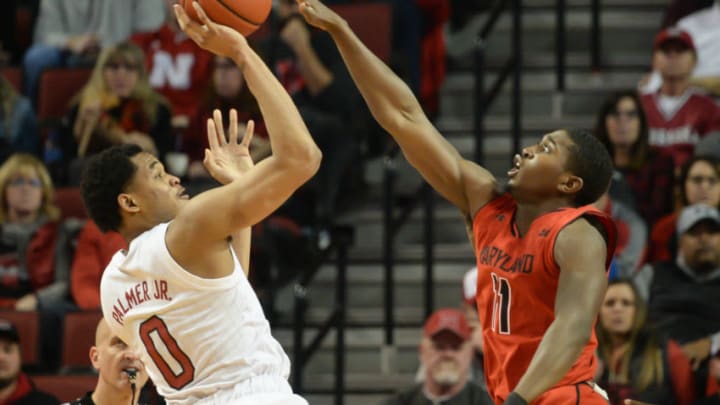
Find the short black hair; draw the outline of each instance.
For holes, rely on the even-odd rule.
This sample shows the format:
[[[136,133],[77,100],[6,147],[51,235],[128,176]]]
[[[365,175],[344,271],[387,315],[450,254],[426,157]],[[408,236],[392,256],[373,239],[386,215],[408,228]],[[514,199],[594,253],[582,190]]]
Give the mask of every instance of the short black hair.
[[[143,151],[140,147],[134,144],[124,144],[111,147],[90,158],[87,163],[84,170],[81,183],[81,192],[84,203],[89,216],[97,225],[100,230],[104,232],[118,230],[122,222],[117,201],[118,195],[123,192],[136,171],[138,167],[129,159]]]
[[[575,195],[575,206],[581,206],[594,203],[608,190],[613,171],[613,162],[605,146],[594,136],[587,131],[575,129],[565,130],[573,144],[569,148],[571,152],[567,165],[567,169],[571,171],[583,180],[583,186],[579,192]]]

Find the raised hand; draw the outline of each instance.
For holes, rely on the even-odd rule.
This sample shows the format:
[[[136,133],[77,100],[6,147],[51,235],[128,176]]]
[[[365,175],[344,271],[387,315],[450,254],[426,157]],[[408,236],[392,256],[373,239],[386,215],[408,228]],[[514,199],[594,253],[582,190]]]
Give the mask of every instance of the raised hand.
[[[194,0],[192,3],[201,22],[199,23],[191,19],[180,5],[176,4],[173,7],[180,28],[195,42],[202,48],[221,56],[229,57],[234,59],[238,56],[242,56],[244,47],[247,47],[247,41],[240,33],[229,27],[215,23],[209,19],[198,2]]]
[[[317,0],[296,0],[298,4],[300,12],[309,24],[326,31],[332,27],[341,23],[343,19],[333,11],[319,1]]]
[[[237,110],[231,109],[230,113],[228,136],[226,140],[221,112],[216,109],[213,114],[213,118],[207,120],[207,134],[210,148],[205,151],[204,165],[213,178],[222,184],[227,184],[237,179],[254,166],[249,150],[249,146],[252,139],[254,128],[254,121],[248,121],[242,141],[238,143],[238,126]]]

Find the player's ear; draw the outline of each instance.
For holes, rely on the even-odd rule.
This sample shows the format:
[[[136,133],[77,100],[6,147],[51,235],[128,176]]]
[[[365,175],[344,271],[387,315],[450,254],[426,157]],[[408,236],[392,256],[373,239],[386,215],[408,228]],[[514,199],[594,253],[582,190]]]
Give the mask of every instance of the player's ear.
[[[130,213],[135,213],[139,211],[139,207],[136,202],[134,198],[131,194],[126,193],[122,193],[118,195],[117,203],[120,209]]]
[[[583,179],[577,176],[570,173],[565,173],[561,178],[561,180],[557,186],[559,191],[565,194],[576,194],[582,189],[583,185]]]

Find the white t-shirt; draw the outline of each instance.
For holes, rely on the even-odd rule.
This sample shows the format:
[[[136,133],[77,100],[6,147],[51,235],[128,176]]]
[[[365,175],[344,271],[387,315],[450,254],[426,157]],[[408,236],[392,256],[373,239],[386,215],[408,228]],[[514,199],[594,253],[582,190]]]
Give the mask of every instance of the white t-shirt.
[[[237,397],[253,394],[274,393],[292,394],[287,379],[290,367],[289,359],[277,341],[273,338],[259,302],[230,246],[235,267],[231,275],[217,279],[204,279],[187,272],[172,258],[165,244],[165,236],[168,224],[164,223],[146,231],[131,242],[128,250],[116,253],[104,272],[101,283],[101,298],[103,314],[113,332],[139,353],[158,391],[171,404],[222,403],[208,398]]]

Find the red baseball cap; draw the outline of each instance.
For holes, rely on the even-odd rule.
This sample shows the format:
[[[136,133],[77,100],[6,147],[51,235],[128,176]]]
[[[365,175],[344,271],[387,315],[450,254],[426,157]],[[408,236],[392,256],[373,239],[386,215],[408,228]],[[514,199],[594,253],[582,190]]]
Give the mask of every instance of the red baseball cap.
[[[471,335],[471,330],[467,323],[464,313],[457,309],[453,308],[441,308],[434,312],[426,321],[424,325],[424,336],[432,338],[439,333],[446,330],[451,332],[464,340],[468,340]]]
[[[689,33],[679,28],[675,27],[670,27],[661,31],[656,35],[654,43],[654,49],[656,50],[660,48],[664,43],[671,41],[675,41],[679,42],[683,44],[694,52],[696,51],[695,45],[693,40]]]

